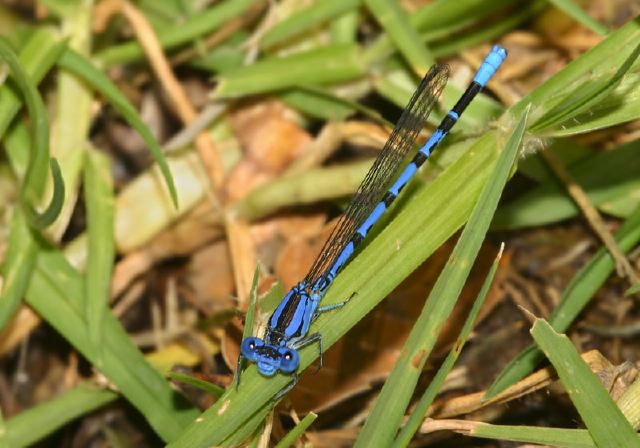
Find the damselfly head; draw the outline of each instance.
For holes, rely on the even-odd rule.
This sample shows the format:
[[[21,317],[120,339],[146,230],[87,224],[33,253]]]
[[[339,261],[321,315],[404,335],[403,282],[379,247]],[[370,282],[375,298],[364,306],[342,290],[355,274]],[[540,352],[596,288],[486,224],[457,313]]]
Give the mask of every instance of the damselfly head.
[[[295,350],[285,347],[280,347],[267,343],[260,338],[252,337],[248,337],[242,342],[241,349],[242,356],[255,363],[259,372],[263,375],[269,377],[273,376],[276,372],[281,371],[284,373],[291,373],[296,371],[299,365],[299,355]]]

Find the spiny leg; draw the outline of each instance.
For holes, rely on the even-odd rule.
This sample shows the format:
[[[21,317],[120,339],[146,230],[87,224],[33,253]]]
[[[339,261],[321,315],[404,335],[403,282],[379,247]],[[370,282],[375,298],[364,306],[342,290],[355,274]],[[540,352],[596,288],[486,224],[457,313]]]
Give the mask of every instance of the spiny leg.
[[[322,307],[318,307],[315,311],[310,322],[314,322],[318,318],[321,313],[341,308],[347,304],[347,303],[358,293],[354,292],[345,300],[341,302],[334,304],[327,305]]]
[[[277,393],[273,399],[274,402],[279,400],[282,396],[289,392],[298,382],[298,376],[296,372],[291,372],[292,381],[280,391]]]
[[[242,354],[238,354],[237,368],[234,377],[236,387],[236,391],[238,390],[240,382],[241,371],[242,367],[242,361],[243,357]]]
[[[319,365],[315,373],[316,373],[322,368],[323,364],[323,347],[322,336],[320,333],[316,332],[301,340],[292,346],[296,350],[317,341],[319,344]]]

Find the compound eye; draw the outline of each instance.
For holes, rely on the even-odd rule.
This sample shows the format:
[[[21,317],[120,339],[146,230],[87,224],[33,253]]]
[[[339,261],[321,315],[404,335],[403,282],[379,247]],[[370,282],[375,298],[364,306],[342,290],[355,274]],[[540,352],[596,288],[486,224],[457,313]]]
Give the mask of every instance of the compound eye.
[[[290,349],[286,348],[282,348],[279,350],[280,356],[280,370],[285,373],[291,373],[297,370],[299,363],[299,356],[297,351]]]
[[[241,354],[246,358],[252,361],[256,361],[257,356],[256,349],[264,345],[264,343],[261,339],[254,337],[248,337],[243,340],[241,346]]]

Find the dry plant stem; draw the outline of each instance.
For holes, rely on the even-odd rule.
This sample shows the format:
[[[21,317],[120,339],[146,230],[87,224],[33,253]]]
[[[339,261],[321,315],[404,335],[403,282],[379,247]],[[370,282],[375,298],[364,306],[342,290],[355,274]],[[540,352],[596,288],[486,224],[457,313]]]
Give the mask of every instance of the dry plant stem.
[[[172,101],[181,120],[187,126],[198,119],[197,113],[189,101],[184,90],[176,78],[157,38],[154,31],[144,15],[128,2],[124,0],[107,0],[107,2],[115,2],[119,9],[129,20],[154,72],[167,92]],[[254,251],[247,244],[250,239],[248,226],[240,224],[235,228],[237,221],[232,219],[225,219],[226,232],[229,236],[232,260],[238,293],[241,301],[247,298],[251,283],[252,275],[256,259]],[[215,192],[221,190],[224,180],[224,174],[223,167],[209,134],[204,131],[196,137],[195,144],[213,187],[209,195],[212,201],[217,202]]]
[[[427,415],[434,418],[443,419],[471,413],[490,405],[506,403],[532,393],[548,386],[558,380],[557,379],[555,372],[551,367],[546,367],[533,373],[505,390],[493,398],[485,401],[482,400],[486,391],[478,392],[442,401],[438,401],[431,405]],[[583,359],[595,373],[601,372],[610,367],[608,360],[598,350],[592,350],[581,355]]]
[[[253,276],[257,263],[256,253],[248,222],[236,217],[231,213],[225,214],[225,225],[231,258],[233,266],[233,272],[236,289],[237,297],[239,305],[243,305],[248,304],[249,297]]]
[[[234,33],[240,29],[254,22],[262,13],[267,4],[266,0],[257,0],[246,12],[239,17],[233,19],[224,24],[220,29],[208,36],[200,42],[200,45],[190,47],[180,52],[171,58],[171,64],[175,66],[188,61],[198,56],[202,50],[208,50],[217,46],[223,42]]]
[[[426,418],[419,431],[423,434],[426,434],[444,430],[449,430],[461,433],[462,434],[469,434],[478,426],[485,423],[463,420],[452,419],[440,420],[435,420],[430,418]]]
[[[599,213],[595,208],[582,188],[576,183],[557,156],[552,152],[548,150],[543,150],[542,155],[548,164],[558,177],[565,185],[569,194],[573,199],[584,215],[592,228],[605,245],[615,260],[616,269],[619,276],[625,276],[634,284],[638,283],[640,279],[635,271],[609,231]]]
[[[187,125],[196,120],[197,114],[194,108],[189,101],[185,92],[175,76],[152,27],[142,13],[127,1],[123,0],[108,0],[102,3],[108,12],[119,11],[129,20],[155,74],[165,89],[183,123]],[[223,183],[224,179],[223,167],[219,159],[213,142],[207,133],[202,133],[195,139],[195,145],[202,160],[215,190],[219,190]]]
[[[209,125],[226,111],[226,105],[213,102],[203,109],[195,120],[183,128],[161,147],[164,151],[169,152],[183,148],[190,144],[201,132],[204,132]]]
[[[260,435],[258,442],[256,446],[260,448],[268,448],[271,435],[273,427],[273,423],[274,411],[272,410],[265,419],[265,424],[263,429]]]

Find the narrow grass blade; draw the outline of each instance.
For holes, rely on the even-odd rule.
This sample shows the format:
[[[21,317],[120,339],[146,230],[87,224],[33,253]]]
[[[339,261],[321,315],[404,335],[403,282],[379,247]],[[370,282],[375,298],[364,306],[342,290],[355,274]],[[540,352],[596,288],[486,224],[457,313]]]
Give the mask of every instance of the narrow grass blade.
[[[23,69],[34,84],[38,84],[49,71],[59,58],[61,53],[65,51],[66,45],[64,41],[57,40],[55,35],[49,30],[44,28],[38,28],[24,44],[19,54],[19,62]],[[0,88],[0,137],[4,136],[6,132],[19,110],[23,106],[23,102],[17,90],[5,83]]]
[[[576,80],[583,79],[610,79],[612,75],[612,67],[621,67],[636,50],[640,36],[640,19],[636,18],[628,22],[617,30],[611,33],[601,42],[570,63],[557,73],[531,92],[517,104],[511,108],[511,112],[517,115],[521,111],[529,104],[535,105],[534,112],[541,116],[565,100],[566,93],[575,91]]]
[[[242,340],[252,336],[255,317],[255,313],[257,306],[257,301],[258,291],[257,291],[260,272],[258,264],[255,269],[250,292],[247,313],[245,317],[245,324],[243,329]],[[239,387],[242,370],[242,358],[239,356],[235,376],[235,382],[236,388]]]
[[[157,32],[161,45],[165,50],[175,48],[181,45],[189,44],[198,38],[214,31],[230,20],[243,14],[254,2],[253,0],[225,0],[212,7],[192,16],[183,23]],[[108,48],[98,53],[95,57],[99,65],[106,68],[119,64],[129,63],[142,58],[144,54],[139,42],[133,41]]]
[[[343,120],[354,113],[354,109],[349,103],[342,99],[334,96],[323,94],[317,90],[301,89],[296,88],[289,89],[279,94],[280,98],[289,106],[312,117],[327,120]]]
[[[228,72],[218,78],[219,83],[213,94],[214,98],[236,97],[282,90],[303,85],[328,84],[351,80],[365,74],[365,67],[359,53],[358,45],[346,44],[340,44],[306,51],[283,57],[270,57],[259,61],[252,65]]]
[[[597,446],[604,447],[627,447],[640,446],[637,435],[618,407],[609,395],[598,378],[581,358],[568,338],[555,332],[549,323],[541,319],[537,319],[530,331],[536,343],[553,365],[559,377]]]
[[[549,110],[540,118],[536,122],[532,127],[532,131],[541,134],[548,134],[554,128],[560,128],[563,123],[571,120],[583,113],[592,109],[596,105],[611,95],[614,90],[621,82],[640,54],[640,45],[637,45],[628,57],[620,66],[613,76],[610,76],[606,73],[594,79],[589,78],[581,84],[573,88],[572,91],[564,93],[554,100],[557,104]]]
[[[574,277],[563,293],[559,304],[550,316],[549,321],[555,330],[561,332],[566,330],[614,270],[614,262],[606,248],[601,248],[593,257]],[[527,375],[532,372],[542,359],[544,355],[533,345],[521,352],[503,369],[485,395],[484,399],[490,399]],[[624,222],[614,236],[621,250],[628,253],[640,240],[640,207],[635,213]]]
[[[491,175],[484,186],[471,215],[448,261],[433,287],[420,316],[414,325],[400,356],[381,391],[376,403],[356,441],[355,447],[365,447],[374,445],[387,446],[392,442],[413,392],[422,369],[437,339],[439,331],[453,309],[482,243],[507,180],[512,172],[522,138],[526,127],[529,109],[527,108],[521,116],[502,152]]]
[[[482,423],[474,423],[470,429],[457,430],[457,432],[473,437],[493,440],[510,441],[562,448],[596,448],[597,446],[586,429],[572,429],[541,427],[497,425]]]
[[[84,193],[87,216],[88,244],[88,255],[86,271],[86,279],[84,283],[85,295],[86,319],[89,332],[89,339],[98,362],[96,366],[100,369],[102,364],[101,349],[103,345],[104,317],[108,310],[108,304],[112,270],[115,257],[113,182],[111,176],[111,164],[109,159],[95,150],[85,151],[84,176]]]
[[[359,19],[358,10],[354,9],[345,13],[331,21],[329,30],[331,38],[331,42],[334,44],[351,44],[356,42],[357,38],[358,23]]]
[[[601,35],[606,35],[610,32],[606,27],[591,17],[577,4],[572,0],[549,0],[552,4],[580,23],[584,26]]]
[[[29,280],[35,264],[37,252],[37,244],[20,207],[15,207],[13,213],[8,242],[8,246],[2,266],[2,293],[0,297],[0,329],[4,328],[8,321],[12,318],[20,303],[28,286]]]
[[[325,0],[313,3],[309,6],[291,15],[268,30],[264,35],[260,41],[261,48],[267,48],[277,44],[282,43],[301,33],[309,30],[324,22],[328,21],[350,11],[357,9],[362,0]]]
[[[628,296],[640,293],[640,283],[636,283],[625,291],[625,295]]]
[[[275,448],[287,448],[294,444],[296,440],[317,418],[317,414],[310,412],[277,444]]]
[[[365,5],[386,32],[386,34],[411,66],[416,74],[420,74],[425,73],[433,63],[434,59],[428,51],[426,46],[422,42],[419,34],[413,26],[407,15],[402,8],[401,3],[394,0],[364,0]]]
[[[252,281],[252,284],[250,292],[250,301],[248,306],[247,313],[245,319],[245,324],[242,337],[244,339],[253,335],[253,326],[255,319],[255,313],[257,305],[258,289],[257,291],[260,272],[259,266],[256,267]]]
[[[177,372],[173,371],[169,371],[167,374],[168,377],[174,380],[194,387],[199,389],[216,398],[219,398],[224,393],[224,389],[210,382],[202,380],[198,378],[192,376]]]
[[[110,80],[105,74],[93,66],[91,62],[75,51],[67,49],[58,62],[60,66],[87,82],[91,87],[104,96],[123,117],[139,134],[147,145],[163,176],[175,207],[178,208],[178,196],[172,175],[166,160],[158,143],[133,107],[126,98]]]
[[[44,103],[37,90],[22,67],[20,62],[5,38],[0,37],[0,55],[10,68],[13,78],[24,97],[31,120],[32,126],[32,144],[30,161],[20,194],[22,204],[25,208],[25,213],[31,224],[41,229],[51,224],[55,219],[61,208],[60,190],[64,185],[60,172],[55,162],[51,165],[55,191],[53,195],[53,199],[45,213],[40,214],[36,211],[35,204],[43,195],[50,163],[49,156],[49,126]]]
[[[462,0],[455,1],[447,0],[437,0],[426,5],[411,14],[409,18],[412,27],[420,33],[429,32],[427,42],[447,36],[455,39],[455,33],[465,28],[469,28],[478,23],[484,21],[491,15],[503,8],[508,8],[515,0]],[[377,40],[367,47],[364,53],[364,58],[368,61],[379,63],[392,55],[394,51],[394,45],[390,36],[386,33],[380,35]],[[424,40],[421,35],[419,42],[424,45]]]
[[[32,446],[41,439],[61,428],[64,425],[81,416],[91,412],[116,400],[119,396],[115,392],[97,387],[89,383],[83,383],[51,400],[35,406],[6,421],[6,431],[0,438],[8,443],[10,447],[14,448]]]
[[[104,313],[104,344],[102,348],[102,364],[101,371],[140,412],[161,438],[167,441],[175,439],[181,434],[184,428],[198,416],[198,412],[183,397],[176,393],[159,373],[153,369],[134,345],[118,320],[110,313]],[[89,341],[89,330],[85,319],[84,280],[59,251],[47,247],[41,246],[37,261],[26,296],[28,303],[72,345],[94,365],[99,363]]]
[[[585,191],[593,203],[610,213],[616,211],[631,213],[638,207],[640,200],[636,197],[640,191],[640,139],[608,151],[598,153],[568,167],[570,174]],[[531,226],[537,226],[553,223],[577,216],[580,212],[574,201],[567,195],[565,187],[552,178],[548,178],[539,185],[499,208],[492,224],[494,229],[515,229]],[[616,209],[609,205],[617,200],[623,201],[616,203]]]
[[[392,444],[393,448],[407,447],[423,421],[429,408],[445,380],[455,364],[464,346],[475,323],[476,318],[484,302],[486,296],[492,284],[498,268],[504,246],[503,244],[489,271],[478,295],[459,335],[452,349],[440,367],[437,373],[424,393],[412,413],[408,420]]]

